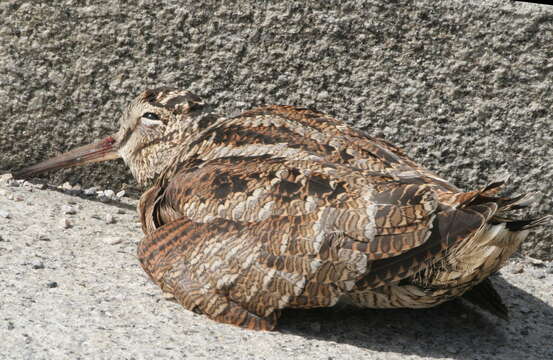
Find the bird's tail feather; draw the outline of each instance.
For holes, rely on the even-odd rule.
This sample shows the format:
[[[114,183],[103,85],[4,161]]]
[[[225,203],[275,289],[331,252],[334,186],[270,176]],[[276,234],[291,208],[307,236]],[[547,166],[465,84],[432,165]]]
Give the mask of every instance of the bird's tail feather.
[[[553,219],[553,216],[549,215],[534,218],[524,219],[514,219],[510,217],[508,213],[515,210],[526,208],[537,202],[541,198],[542,194],[538,192],[530,192],[525,194],[521,194],[513,197],[501,197],[497,195],[505,184],[507,178],[490,183],[480,190],[465,193],[460,202],[460,207],[468,207],[481,204],[490,203],[496,203],[498,207],[497,211],[488,223],[495,224],[505,223],[507,230],[515,232],[529,229],[550,224]]]

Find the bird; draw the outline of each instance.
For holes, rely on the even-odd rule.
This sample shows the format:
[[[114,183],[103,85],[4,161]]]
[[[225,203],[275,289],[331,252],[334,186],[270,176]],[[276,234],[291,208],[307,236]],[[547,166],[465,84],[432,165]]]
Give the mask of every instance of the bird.
[[[287,105],[267,105],[247,110],[235,116],[220,116],[195,93],[177,88],[161,87],[141,92],[123,111],[118,132],[100,140],[15,172],[14,178],[30,178],[46,171],[120,158],[126,163],[137,182],[146,189],[137,204],[144,237],[138,244],[137,255],[140,264],[151,280],[188,310],[202,314],[215,321],[255,330],[274,330],[283,310],[328,307],[343,303],[362,308],[427,308],[458,298],[464,298],[502,318],[508,318],[508,310],[489,278],[515,253],[532,228],[546,224],[551,216],[528,219],[515,219],[510,212],[529,206],[537,199],[534,193],[506,197],[498,195],[507,179],[495,181],[480,189],[464,191],[414,161],[401,148],[314,109]]]

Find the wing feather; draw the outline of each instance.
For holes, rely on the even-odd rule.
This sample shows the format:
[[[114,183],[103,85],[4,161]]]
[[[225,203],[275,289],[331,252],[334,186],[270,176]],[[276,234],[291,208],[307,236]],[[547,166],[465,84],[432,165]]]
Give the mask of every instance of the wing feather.
[[[330,306],[344,293],[356,287],[373,287],[394,281],[417,271],[434,256],[439,254],[455,239],[443,238],[444,226],[449,227],[448,216],[439,212],[437,198],[432,187],[425,184],[406,184],[388,177],[325,162],[254,158],[218,159],[192,171],[183,171],[163,188],[148,191],[144,198],[144,219],[148,219],[152,230],[140,244],[139,257],[145,270],[164,290],[174,293],[178,301],[188,309],[202,312],[214,319],[248,327],[271,328],[282,308]]]

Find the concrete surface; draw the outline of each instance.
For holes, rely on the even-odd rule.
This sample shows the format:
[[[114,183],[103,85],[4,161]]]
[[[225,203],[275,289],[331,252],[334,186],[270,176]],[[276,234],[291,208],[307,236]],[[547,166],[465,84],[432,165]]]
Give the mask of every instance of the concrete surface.
[[[0,172],[16,169],[115,131],[121,107],[144,88],[167,85],[191,89],[212,103],[221,114],[233,114],[256,105],[270,103],[312,106],[405,147],[414,158],[467,190],[509,173],[513,175],[509,191],[539,190],[546,196],[533,211],[537,213],[553,213],[553,119],[551,114],[553,77],[553,8],[545,5],[499,1],[311,1],[307,2],[267,1],[153,1],[125,2],[66,0],[51,2],[3,0],[0,5]],[[49,182],[116,187],[135,184],[121,161],[49,174]],[[527,242],[525,252],[535,257],[553,259],[553,231],[549,228]]]
[[[83,193],[75,190],[41,189],[31,184],[8,184],[0,182],[0,337],[0,359],[276,359],[324,359],[459,359],[545,360],[553,358],[553,263],[518,257],[493,279],[510,310],[512,320],[505,322],[459,302],[448,303],[434,309],[420,310],[357,310],[345,308],[310,311],[286,311],[276,332],[255,332],[213,322],[204,317],[185,310],[179,305],[163,298],[160,290],[147,279],[136,258],[136,243],[142,236],[134,208],[136,200],[125,198],[104,203],[94,196],[72,196],[67,193]],[[107,214],[114,219],[106,224]]]

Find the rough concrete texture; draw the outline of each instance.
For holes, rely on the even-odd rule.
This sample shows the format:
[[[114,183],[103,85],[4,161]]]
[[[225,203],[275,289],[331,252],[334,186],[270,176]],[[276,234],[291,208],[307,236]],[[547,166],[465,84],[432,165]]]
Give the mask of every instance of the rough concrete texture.
[[[45,3],[9,0],[0,2],[0,170],[15,169],[115,131],[121,107],[144,88],[167,85],[192,89],[216,106],[221,114],[232,114],[253,106],[269,103],[310,105],[405,147],[414,158],[466,189],[476,187],[506,173],[513,174],[510,191],[540,190],[546,195],[536,212],[553,211],[552,87],[553,53],[553,7],[498,1],[473,2],[457,1],[314,1],[301,4],[284,1],[145,1],[114,4],[108,1],[65,0]],[[50,181],[117,186],[133,182],[121,162],[50,174]],[[534,256],[552,256],[551,230],[528,249]]]
[[[94,196],[84,197],[71,196],[60,190],[40,190],[28,184],[16,186],[0,183],[0,337],[0,359],[276,359],[445,359],[514,360],[553,359],[553,263],[520,257],[507,266],[493,279],[510,310],[511,320],[506,322],[457,301],[427,310],[361,310],[344,308],[309,311],[285,311],[277,332],[256,332],[216,323],[204,317],[185,310],[179,305],[166,299],[141,269],[136,258],[136,243],[142,236],[134,208],[137,200],[126,198],[108,203],[99,202]],[[105,218],[109,213],[116,223],[106,224]],[[65,228],[65,218],[72,227]]]

